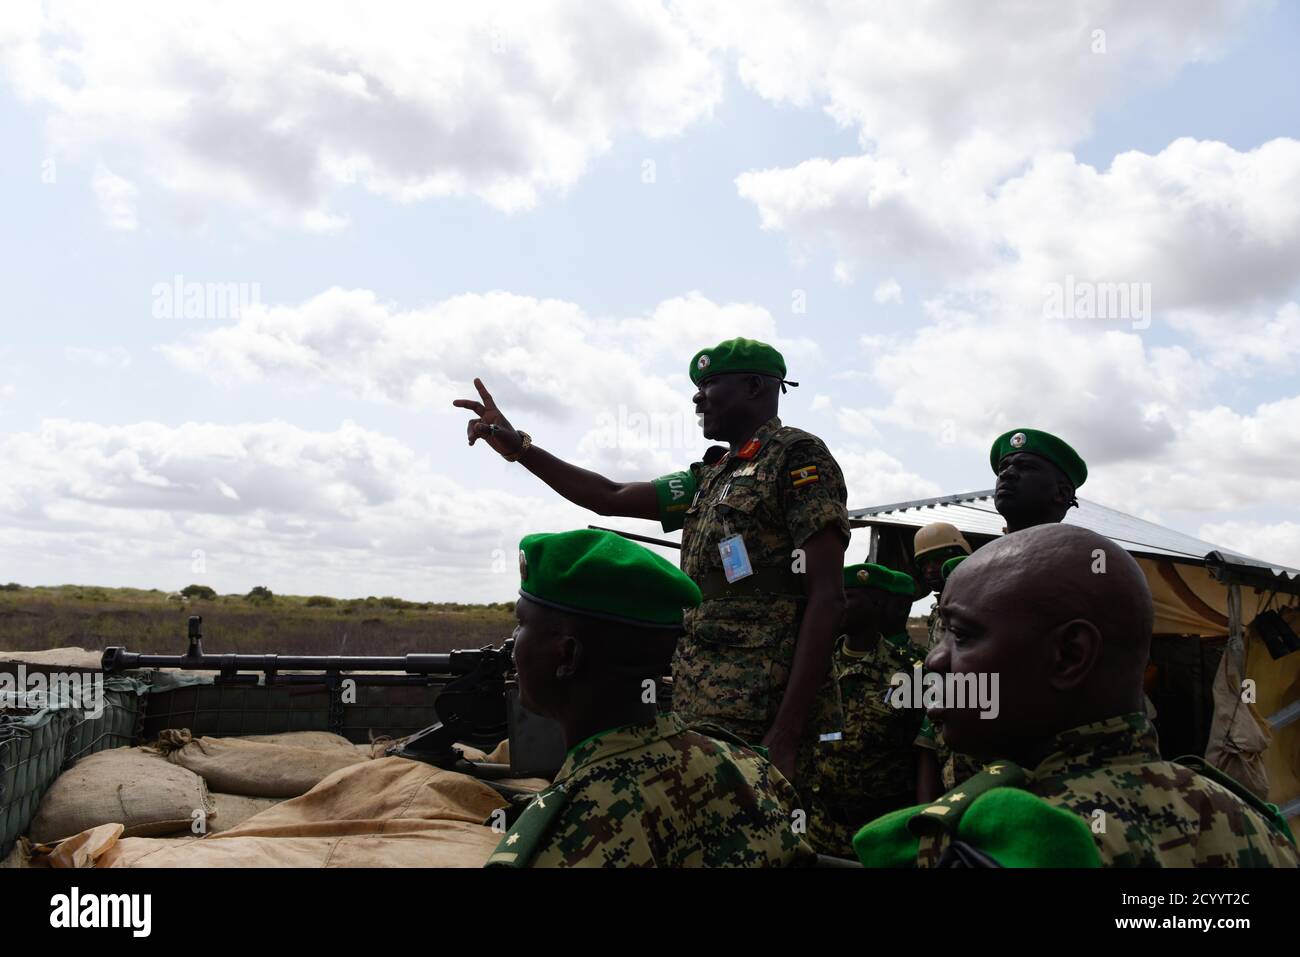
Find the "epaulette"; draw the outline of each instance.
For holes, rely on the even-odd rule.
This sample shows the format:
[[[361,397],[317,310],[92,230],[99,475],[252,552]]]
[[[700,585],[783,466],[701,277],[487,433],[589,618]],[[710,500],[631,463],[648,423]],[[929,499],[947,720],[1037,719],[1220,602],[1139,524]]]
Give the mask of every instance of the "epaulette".
[[[488,859],[485,866],[524,868],[529,866],[568,800],[568,796],[563,781],[537,796],[525,809]]]
[[[1278,806],[1265,801],[1244,785],[1220,769],[1207,762],[1203,757],[1195,755],[1186,755],[1175,759],[1174,763],[1181,765],[1216,782],[1231,792],[1266,819],[1271,826],[1285,836],[1292,845],[1296,846],[1296,841],[1287,821],[1282,815]]]
[[[906,633],[890,636],[884,636],[884,640],[915,665],[919,663],[923,663],[928,653],[917,647]]]
[[[959,824],[965,811],[980,797],[990,790],[1001,787],[1020,788],[1028,778],[1023,769],[1010,761],[1000,760],[989,763],[982,771],[958,785],[930,804],[920,807],[917,814],[909,821],[909,830],[918,835],[924,832],[927,822],[936,821],[952,836],[957,834]]]

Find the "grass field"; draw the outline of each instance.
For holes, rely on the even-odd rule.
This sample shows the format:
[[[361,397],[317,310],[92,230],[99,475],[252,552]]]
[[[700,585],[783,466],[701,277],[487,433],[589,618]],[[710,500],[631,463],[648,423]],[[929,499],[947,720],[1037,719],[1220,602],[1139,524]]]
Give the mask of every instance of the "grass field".
[[[307,654],[397,654],[446,651],[498,643],[514,629],[513,604],[471,605],[408,602],[391,597],[342,600],[317,596],[280,596],[255,600],[233,595],[182,601],[159,590],[101,588],[86,586],[24,587],[12,585],[0,586],[0,650],[23,651],[78,646],[93,650],[120,644],[133,651],[182,654],[186,647],[187,617],[202,615],[205,652]]]
[[[187,617],[202,615],[205,652],[384,655],[445,651],[500,643],[514,629],[513,603],[482,605],[409,602],[395,598],[334,599],[322,596],[274,596],[267,600],[235,595],[179,600],[163,591],[85,586],[24,587],[0,585],[0,651],[28,651],[67,647],[98,649],[121,644],[133,651],[182,654],[186,648]],[[911,619],[908,628],[913,640],[924,647],[926,631],[923,619]]]

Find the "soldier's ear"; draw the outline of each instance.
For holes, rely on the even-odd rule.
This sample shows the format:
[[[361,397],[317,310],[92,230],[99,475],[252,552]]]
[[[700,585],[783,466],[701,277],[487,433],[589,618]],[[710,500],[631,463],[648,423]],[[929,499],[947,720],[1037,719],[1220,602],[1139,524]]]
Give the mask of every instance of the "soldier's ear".
[[[1052,688],[1059,691],[1073,690],[1081,686],[1089,679],[1101,658],[1103,641],[1101,633],[1095,624],[1085,619],[1074,619],[1059,626],[1052,632],[1049,641],[1051,652],[1049,682]]]
[[[585,661],[582,643],[578,637],[570,634],[563,634],[557,643],[558,657],[555,674],[557,678],[563,680],[569,680],[576,677]]]

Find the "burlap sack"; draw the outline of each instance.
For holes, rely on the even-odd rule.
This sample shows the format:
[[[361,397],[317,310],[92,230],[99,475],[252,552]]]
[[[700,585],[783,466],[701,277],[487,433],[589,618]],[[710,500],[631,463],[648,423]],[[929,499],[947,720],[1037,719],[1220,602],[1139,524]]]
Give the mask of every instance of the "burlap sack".
[[[353,747],[302,747],[243,738],[191,738],[187,730],[169,730],[160,737],[158,747],[169,762],[188,769],[203,777],[211,791],[239,795],[288,798],[302,795],[334,771],[368,760]]]
[[[150,836],[188,830],[198,809],[210,815],[214,809],[203,779],[187,768],[176,766],[141,748],[115,748],[87,756],[59,776],[47,790],[28,829],[28,837],[39,843],[56,841],[100,825],[114,823],[123,824],[127,836]]]
[[[304,748],[315,750],[355,749],[355,745],[346,738],[333,733],[321,731],[303,731],[271,734],[239,736],[237,740]]]
[[[397,757],[366,761],[333,773],[308,793],[264,811],[228,831],[198,839],[176,840],[124,838],[96,859],[96,866],[135,867],[482,867],[501,839],[501,831],[483,823],[506,804],[491,788],[467,776]]]
[[[211,834],[222,833],[236,827],[253,816],[280,803],[283,799],[270,797],[255,797],[211,792],[210,796],[215,809],[206,822],[207,833]]]

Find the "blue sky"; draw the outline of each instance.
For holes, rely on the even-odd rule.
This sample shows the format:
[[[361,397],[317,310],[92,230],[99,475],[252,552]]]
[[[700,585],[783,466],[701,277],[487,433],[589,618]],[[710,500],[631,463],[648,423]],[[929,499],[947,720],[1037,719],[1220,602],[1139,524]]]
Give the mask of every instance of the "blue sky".
[[[788,4],[619,7],[582,26],[627,55],[582,45],[571,4],[490,7],[514,25],[501,49],[462,43],[462,86],[423,73],[421,47],[384,38],[483,34],[470,13],[443,25],[430,11],[386,9],[369,40],[311,30],[290,39],[252,5],[241,22],[256,36],[237,56],[163,16],[128,35],[91,5],[63,4],[0,35],[3,228],[10,319],[0,355],[0,429],[12,467],[0,490],[0,579],[36,584],[75,581],[171,588],[199,579],[231,592],[262,583],[287,591],[498,601],[512,591],[499,556],[539,523],[578,525],[589,519],[464,437],[464,415],[447,404],[481,373],[513,419],[550,450],[621,478],[646,478],[689,462],[700,440],[624,444],[600,438],[600,411],[679,417],[690,402],[684,364],[697,349],[740,333],[776,338],[800,387],[784,400],[783,418],[824,436],[846,467],[851,507],[990,486],[986,445],[1007,426],[1058,430],[1088,458],[1094,476],[1080,494],[1261,557],[1300,565],[1295,453],[1300,450],[1297,177],[1298,6],[1203,4],[1194,17],[1158,3],[1142,18],[1100,1],[1017,34],[1014,5],[923,19]],[[1044,285],[1066,274],[1153,285],[1150,328],[1104,320],[1053,329],[1034,313]],[[256,285],[262,306],[243,317],[154,318],[154,287],[172,280]],[[364,85],[363,106],[318,81],[322,49],[348,53],[327,82]],[[502,168],[531,178],[526,201],[500,199],[506,176],[484,171],[499,153]],[[492,135],[469,149],[460,131],[486,116]],[[1107,50],[1082,59],[1094,23],[1105,25]],[[286,88],[249,107],[247,99],[274,75]],[[1113,159],[1138,151],[1137,172],[1108,175]],[[807,44],[792,61],[773,36]],[[206,37],[230,25],[209,12]],[[574,45],[556,61],[554,39]]]

